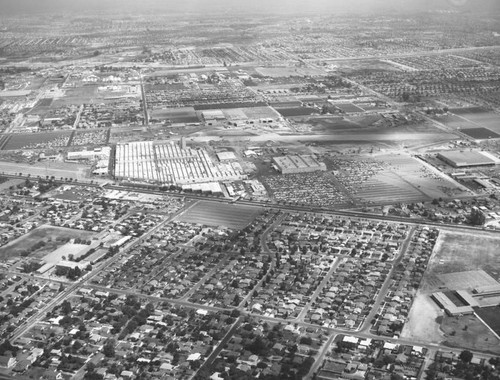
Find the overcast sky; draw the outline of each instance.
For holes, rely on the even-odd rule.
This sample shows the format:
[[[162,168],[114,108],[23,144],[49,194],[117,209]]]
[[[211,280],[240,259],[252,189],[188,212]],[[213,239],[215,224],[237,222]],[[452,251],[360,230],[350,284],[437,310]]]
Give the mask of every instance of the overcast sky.
[[[403,11],[410,11],[440,8],[441,9],[452,8],[451,3],[467,2],[463,6],[456,8],[464,10],[484,10],[499,9],[500,0],[0,0],[0,14],[15,13],[21,13],[25,14],[43,12],[54,13],[71,11],[80,12],[88,10],[98,10],[135,11],[140,10],[149,11],[153,8],[163,10],[167,12],[198,12],[202,13],[213,12],[241,12],[278,13],[331,12],[382,12],[390,10]]]

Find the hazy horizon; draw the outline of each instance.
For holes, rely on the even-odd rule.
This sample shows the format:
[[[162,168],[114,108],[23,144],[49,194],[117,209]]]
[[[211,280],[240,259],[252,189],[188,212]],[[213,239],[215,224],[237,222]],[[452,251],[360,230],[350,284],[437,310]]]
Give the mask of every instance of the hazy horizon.
[[[231,13],[235,12],[264,13],[281,14],[323,12],[329,13],[340,12],[369,13],[390,11],[403,12],[408,12],[438,9],[457,9],[467,11],[485,11],[500,10],[500,2],[496,0],[351,0],[347,2],[343,0],[254,0],[250,1],[232,0],[187,0],[181,1],[173,0],[39,0],[0,0],[1,14],[25,14],[71,12],[112,11],[125,12],[130,11],[147,13],[153,9],[160,11],[178,13]],[[453,7],[452,3],[458,4],[465,1],[464,5]]]

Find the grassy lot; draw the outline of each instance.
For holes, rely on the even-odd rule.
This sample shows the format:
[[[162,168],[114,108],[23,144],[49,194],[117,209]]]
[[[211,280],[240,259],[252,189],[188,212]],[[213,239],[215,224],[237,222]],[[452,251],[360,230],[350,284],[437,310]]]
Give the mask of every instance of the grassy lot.
[[[23,251],[30,251],[34,245],[41,241],[45,242],[45,246],[30,254],[31,257],[41,258],[46,254],[58,248],[71,239],[76,238],[90,239],[96,234],[86,231],[82,231],[58,227],[45,226],[41,226],[0,248],[0,260],[6,260],[12,257],[20,256]]]
[[[258,214],[262,212],[262,209],[258,207],[244,206],[222,203],[200,201],[195,205],[180,215],[177,219],[184,222],[195,223],[214,226],[223,226],[235,229],[242,229],[252,221]]]
[[[479,309],[476,310],[476,314],[494,331],[500,336],[500,320],[499,315],[500,311],[500,307],[496,306],[497,307],[491,307]]]
[[[496,354],[500,354],[500,342],[482,322],[474,315],[464,315],[466,316],[456,317],[442,316],[441,329],[445,334],[445,340],[443,343],[449,346],[473,350],[488,351],[492,352]]]

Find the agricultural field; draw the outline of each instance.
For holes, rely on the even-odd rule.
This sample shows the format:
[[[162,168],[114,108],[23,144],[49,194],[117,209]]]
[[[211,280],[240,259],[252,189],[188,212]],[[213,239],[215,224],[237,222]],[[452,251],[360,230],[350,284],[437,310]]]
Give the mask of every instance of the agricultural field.
[[[475,126],[485,128],[497,133],[500,134],[500,115],[492,112],[469,112],[465,113],[459,114],[461,118],[470,122],[474,124]]]
[[[361,113],[366,111],[353,103],[343,103],[341,104],[335,104],[336,107],[345,113]]]
[[[21,256],[24,252],[29,251],[39,242],[44,242],[44,246],[34,252],[30,252],[31,257],[41,258],[46,254],[58,248],[71,239],[77,238],[90,240],[95,235],[94,233],[85,231],[79,231],[72,229],[61,228],[57,227],[42,226],[35,229],[23,236],[0,248],[0,260],[6,260],[12,257],[16,257]]]
[[[1,150],[35,149],[45,149],[50,148],[65,147],[68,145],[72,132],[73,131],[61,131],[57,132],[32,133],[28,134],[12,134]]]
[[[162,121],[168,121],[174,123],[196,123],[200,122],[200,121],[193,107],[182,107],[184,108],[172,109],[154,109],[150,112],[151,114],[151,118]]]
[[[222,226],[234,229],[242,229],[252,222],[253,219],[263,211],[260,207],[244,206],[222,203],[200,201],[177,217],[176,219],[183,222],[194,223],[213,226]]]
[[[296,107],[292,108],[277,108],[276,110],[284,117],[293,117],[310,115],[314,114],[318,114],[321,112],[320,111],[314,108],[306,107]]]
[[[470,128],[461,130],[461,132],[475,139],[481,140],[484,139],[488,139],[492,138],[495,139],[500,137],[500,135],[494,132],[489,129],[481,127],[477,128]]]

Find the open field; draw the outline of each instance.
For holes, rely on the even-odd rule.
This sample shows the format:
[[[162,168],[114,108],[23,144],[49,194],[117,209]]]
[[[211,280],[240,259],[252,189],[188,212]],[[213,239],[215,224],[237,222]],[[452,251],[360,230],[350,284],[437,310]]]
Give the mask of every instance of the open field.
[[[89,245],[83,244],[77,244],[67,243],[55,250],[45,255],[43,259],[46,263],[50,263],[55,264],[62,260],[68,259],[72,255],[76,259],[84,254],[89,247]]]
[[[443,311],[439,307],[428,295],[419,291],[416,296],[409,314],[408,321],[405,325],[400,336],[407,339],[414,339],[420,341],[431,343],[440,343],[444,336],[442,331],[440,330],[439,325],[436,321],[437,318],[443,315]]]
[[[476,310],[476,314],[498,335],[500,335],[500,317],[499,319],[500,306],[483,308]]]
[[[369,59],[357,60],[352,59],[350,60],[327,61],[333,71],[340,71],[346,73],[350,73],[355,72],[360,70],[377,71],[400,71],[400,68],[395,64],[391,62],[387,62],[382,60],[373,59]]]
[[[304,118],[303,122],[312,125],[315,132],[328,132],[337,130],[348,129],[355,129],[361,127],[357,124],[353,123],[341,117],[335,116],[324,117],[316,116],[318,117]]]
[[[208,202],[200,201],[176,218],[184,222],[226,227],[236,229],[241,229],[248,225],[258,214],[262,212],[262,209],[258,207],[233,205],[224,203]]]
[[[91,103],[92,99],[96,97],[98,85],[84,85],[79,87],[69,88],[65,89],[65,93],[64,97],[56,99],[52,102],[52,108],[57,108],[62,106],[86,104]]]
[[[454,317],[443,315],[440,329],[445,333],[445,339],[442,344],[467,349],[492,352],[496,354],[500,354],[500,340],[474,315],[467,315]]]
[[[254,69],[260,74],[264,76],[275,77],[303,76],[310,75],[321,75],[326,73],[323,70],[315,68],[301,67],[258,67]]]
[[[435,254],[429,262],[428,271],[429,276],[438,276],[442,274],[478,270],[482,269],[496,280],[500,280],[500,257],[498,253],[500,249],[500,235],[486,232],[456,232],[452,230],[442,230],[437,241],[435,249]]]
[[[88,178],[88,167],[84,165],[54,162],[40,162],[33,165],[27,164],[0,161],[0,172],[10,174],[22,173],[24,175],[28,174],[34,177],[40,176],[42,177],[49,176],[53,176],[57,179],[62,178],[71,178],[81,180]],[[95,178],[94,181],[98,182],[102,179]]]
[[[21,255],[22,251],[30,251],[34,245],[41,241],[45,242],[45,246],[36,252],[35,253],[35,257],[40,258],[47,253],[56,249],[63,245],[68,240],[76,238],[90,239],[96,234],[88,231],[80,231],[58,227],[45,226],[41,226],[22,236],[8,244],[0,248],[0,260],[4,260]]]
[[[451,290],[472,289],[479,287],[497,285],[497,282],[489,275],[485,271],[481,270],[470,270],[472,271],[461,272],[447,273],[438,275],[438,278],[443,282],[446,287]]]
[[[170,109],[155,109],[150,112],[152,118],[157,119],[163,121],[169,121],[173,123],[196,123],[200,121],[193,107],[184,107],[186,108]]]

